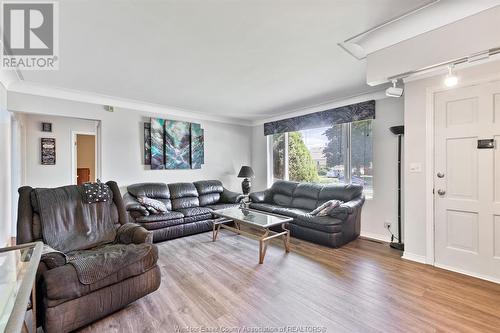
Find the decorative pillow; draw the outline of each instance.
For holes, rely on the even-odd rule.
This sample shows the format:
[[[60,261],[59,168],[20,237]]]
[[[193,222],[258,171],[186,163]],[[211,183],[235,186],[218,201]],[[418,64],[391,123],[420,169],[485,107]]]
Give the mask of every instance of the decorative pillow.
[[[153,199],[143,196],[141,196],[137,198],[137,199],[139,203],[147,208],[150,212],[154,214],[157,213],[163,213],[167,212],[167,208],[165,204],[162,202],[158,200]]]
[[[147,206],[146,208],[150,214],[156,215],[154,214],[159,214],[159,211],[154,208],[150,206]]]
[[[96,183],[87,183],[83,184],[84,196],[84,201],[89,204],[100,202],[106,202],[110,200],[110,190],[107,184],[103,184],[98,178]]]
[[[336,208],[342,204],[342,201],[336,200],[330,200],[313,210],[310,214],[316,216],[325,216],[329,214],[332,210]]]

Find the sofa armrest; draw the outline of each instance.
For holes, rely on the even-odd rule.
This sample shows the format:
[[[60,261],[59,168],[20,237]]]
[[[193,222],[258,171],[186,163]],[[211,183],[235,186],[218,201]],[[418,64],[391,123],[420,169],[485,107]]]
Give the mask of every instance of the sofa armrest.
[[[268,191],[266,190],[262,191],[249,193],[249,197],[252,203],[260,203],[265,202],[265,201],[267,194]]]
[[[128,244],[134,243],[132,244],[152,243],[153,239],[153,233],[147,230],[141,226],[137,224],[133,223],[125,223],[118,228],[115,240],[115,243]]]
[[[149,211],[137,201],[135,197],[128,193],[126,193],[123,198],[124,203],[125,205],[125,209],[130,212],[134,211],[139,213],[144,216],[148,216],[149,215]]]
[[[54,249],[48,245],[47,244],[43,244],[42,252],[41,256],[40,261],[44,263],[47,268],[48,269],[52,269],[61,266],[65,265],[67,262],[67,257],[64,253]]]
[[[351,214],[355,212],[363,206],[365,199],[364,195],[360,195],[360,196],[350,201],[346,202],[342,204],[331,212],[330,213],[329,215],[333,216],[332,214],[344,213],[345,214]]]
[[[243,194],[235,192],[228,190],[225,188],[223,188],[223,192],[221,194],[220,198],[220,202],[225,203],[240,203],[244,196]]]

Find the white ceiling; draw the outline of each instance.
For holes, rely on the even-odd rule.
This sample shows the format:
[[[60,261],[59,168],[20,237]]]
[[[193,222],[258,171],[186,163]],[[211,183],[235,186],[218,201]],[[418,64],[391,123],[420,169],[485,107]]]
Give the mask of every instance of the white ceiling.
[[[249,119],[262,119],[293,111],[303,107],[381,89],[370,87],[366,84],[365,62],[354,59],[337,45],[341,41],[428,2],[428,0],[251,0],[208,0],[130,1],[81,0],[77,1],[60,1],[60,71],[23,71],[22,75],[26,81],[146,102],[209,114]]]

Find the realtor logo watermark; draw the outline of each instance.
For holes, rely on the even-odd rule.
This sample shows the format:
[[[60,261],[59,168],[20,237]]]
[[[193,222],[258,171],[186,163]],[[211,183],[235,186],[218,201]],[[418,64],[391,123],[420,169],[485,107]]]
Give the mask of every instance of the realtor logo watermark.
[[[58,34],[58,3],[53,1],[28,2],[22,1],[2,1],[1,6],[2,30],[3,34],[1,58],[1,68],[6,69],[13,69],[18,68],[22,70],[57,70],[59,61]]]

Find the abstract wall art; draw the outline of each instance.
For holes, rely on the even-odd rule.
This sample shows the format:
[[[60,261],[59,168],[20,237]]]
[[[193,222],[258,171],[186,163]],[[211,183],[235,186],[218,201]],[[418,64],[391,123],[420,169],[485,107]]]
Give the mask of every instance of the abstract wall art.
[[[191,169],[200,169],[202,164],[204,164],[204,134],[200,124],[191,123]]]
[[[151,123],[145,122],[144,125],[144,164],[146,165],[150,165],[151,163]]]
[[[41,138],[41,164],[44,165],[55,165],[56,163],[55,138]]]
[[[190,152],[191,154],[190,145],[190,123],[186,122],[169,120],[165,120],[165,129],[164,133],[165,137],[165,163],[166,169],[190,169]]]
[[[204,162],[204,131],[199,124],[187,122],[155,118],[151,118],[150,123],[144,123],[144,164],[151,165],[151,170],[170,169],[200,169]]]
[[[158,170],[165,169],[164,141],[164,126],[165,120],[157,118],[151,118],[151,124],[150,128],[151,134],[151,169]]]

